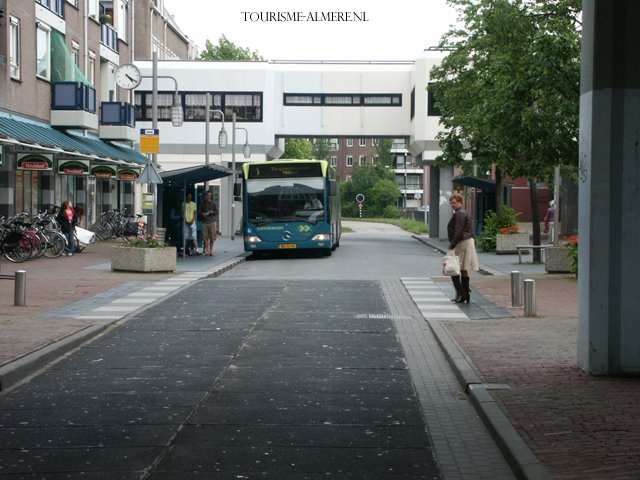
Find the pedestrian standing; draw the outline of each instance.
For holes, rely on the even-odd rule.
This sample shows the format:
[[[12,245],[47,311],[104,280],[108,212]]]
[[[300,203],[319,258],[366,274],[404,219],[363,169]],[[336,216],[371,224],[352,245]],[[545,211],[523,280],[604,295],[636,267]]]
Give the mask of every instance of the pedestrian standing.
[[[74,251],[76,250],[75,239],[75,228],[78,222],[76,214],[74,209],[73,204],[70,200],[67,200],[62,203],[56,219],[60,226],[60,228],[67,240],[65,255],[72,256]]]
[[[449,244],[449,250],[453,250],[455,255],[459,257],[461,276],[452,276],[452,281],[456,290],[456,296],[452,301],[459,303],[470,303],[470,286],[469,271],[479,271],[479,265],[473,236],[472,221],[470,216],[466,210],[462,208],[463,202],[462,196],[458,194],[453,194],[450,198],[450,204],[453,210],[453,214],[448,224],[447,228]]]
[[[217,232],[216,217],[218,210],[216,203],[213,200],[213,195],[211,191],[206,191],[205,200],[201,205],[199,209],[200,217],[202,221],[202,231],[204,246],[204,252],[206,256],[214,256],[214,243],[217,237]]]
[[[186,201],[183,207],[184,233],[187,244],[191,243],[192,247],[191,249],[187,248],[188,255],[199,255],[197,241],[197,236],[196,215],[197,207],[194,201],[191,193],[188,193],[186,197]]]

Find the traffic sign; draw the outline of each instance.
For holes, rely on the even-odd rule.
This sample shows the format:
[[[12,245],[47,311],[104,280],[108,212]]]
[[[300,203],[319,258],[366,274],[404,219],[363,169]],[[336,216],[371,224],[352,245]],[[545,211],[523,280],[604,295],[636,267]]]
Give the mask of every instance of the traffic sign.
[[[159,129],[140,129],[140,153],[159,153]]]

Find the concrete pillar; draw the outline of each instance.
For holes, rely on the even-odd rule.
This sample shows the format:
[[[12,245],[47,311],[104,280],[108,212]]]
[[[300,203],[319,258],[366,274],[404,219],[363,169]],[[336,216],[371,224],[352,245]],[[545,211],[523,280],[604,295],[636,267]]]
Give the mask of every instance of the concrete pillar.
[[[580,111],[579,198],[579,295],[578,362],[581,368],[593,375],[640,374],[640,323],[638,319],[640,296],[637,291],[640,260],[640,162],[639,157],[640,131],[640,70],[637,56],[640,49],[640,31],[637,27],[637,20],[640,16],[640,3],[636,0],[583,0],[583,34]]]
[[[429,177],[429,238],[439,238],[439,224],[440,226],[439,211],[440,185],[440,177],[439,168],[434,166],[430,166]]]
[[[452,210],[449,201],[449,199],[453,192],[452,190],[453,184],[452,180],[453,176],[453,167],[449,166],[444,166],[439,169],[440,175],[439,206],[439,238],[448,239],[447,226],[452,214]]]

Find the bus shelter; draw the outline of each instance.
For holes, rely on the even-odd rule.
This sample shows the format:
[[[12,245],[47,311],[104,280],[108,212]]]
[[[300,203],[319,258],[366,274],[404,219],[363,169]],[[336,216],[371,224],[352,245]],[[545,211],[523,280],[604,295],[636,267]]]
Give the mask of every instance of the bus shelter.
[[[184,256],[186,241],[183,234],[182,206],[186,201],[187,193],[194,191],[196,185],[232,175],[233,171],[226,167],[215,164],[184,168],[159,173],[163,183],[158,186],[159,200],[158,204],[161,205],[163,224],[166,228],[166,240],[173,244],[182,245],[182,251]],[[198,202],[195,193],[194,201]]]

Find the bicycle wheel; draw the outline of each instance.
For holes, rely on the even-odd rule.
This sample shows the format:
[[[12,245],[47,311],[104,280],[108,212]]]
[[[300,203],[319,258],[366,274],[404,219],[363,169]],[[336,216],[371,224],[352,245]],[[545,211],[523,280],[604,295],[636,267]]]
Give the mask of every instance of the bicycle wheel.
[[[25,231],[25,234],[30,238],[33,248],[31,258],[39,258],[43,256],[47,247],[47,241],[45,235],[32,227]]]
[[[96,238],[101,241],[105,241],[109,239],[113,236],[113,230],[110,224],[106,223],[101,223],[100,225],[96,225],[93,230],[96,235]]]
[[[5,239],[2,245],[2,254],[10,261],[16,263],[20,263],[28,260],[31,256],[33,248],[29,237],[19,232],[10,233]]]
[[[66,249],[66,245],[67,241],[65,236],[59,232],[51,231],[47,233],[47,247],[44,254],[46,258],[56,258],[62,255]]]
[[[75,252],[82,252],[86,246],[86,245],[80,242],[78,238],[76,233],[74,233],[74,240]]]

